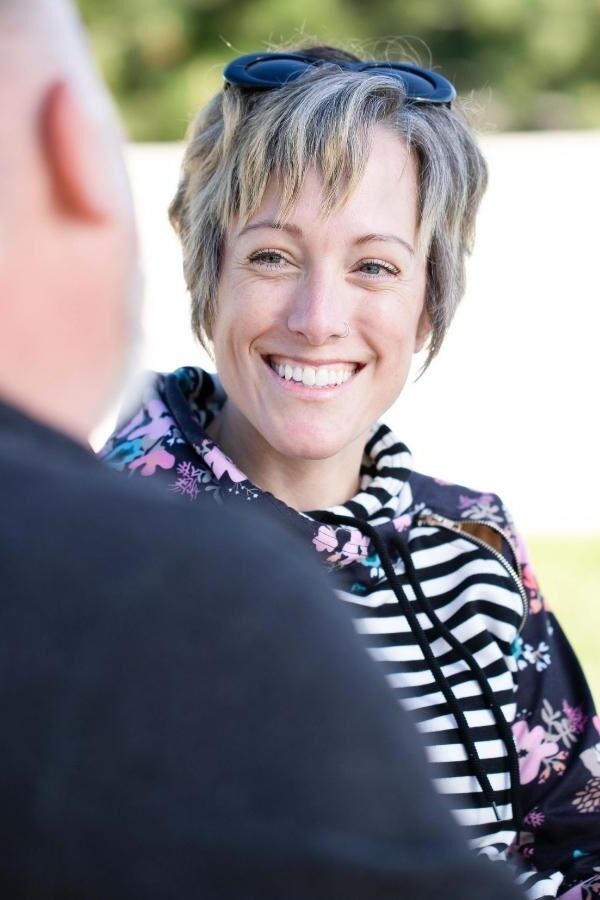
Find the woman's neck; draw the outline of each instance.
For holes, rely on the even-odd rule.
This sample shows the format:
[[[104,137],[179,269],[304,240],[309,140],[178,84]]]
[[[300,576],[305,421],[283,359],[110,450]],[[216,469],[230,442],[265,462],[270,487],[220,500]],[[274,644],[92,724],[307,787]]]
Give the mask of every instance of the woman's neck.
[[[362,436],[334,456],[324,459],[308,459],[285,456],[272,447],[228,401],[207,429],[208,433],[221,449],[252,482],[296,510],[306,511],[326,508],[345,503],[359,490],[360,469],[366,436]]]

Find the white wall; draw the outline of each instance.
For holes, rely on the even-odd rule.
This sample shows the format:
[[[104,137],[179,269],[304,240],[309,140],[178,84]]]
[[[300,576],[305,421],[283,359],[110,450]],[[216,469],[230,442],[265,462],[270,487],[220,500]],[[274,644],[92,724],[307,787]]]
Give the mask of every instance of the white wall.
[[[419,382],[408,386],[386,419],[413,451],[420,469],[441,477],[502,494],[526,533],[600,533],[599,343],[600,323],[600,132],[490,136],[482,142],[491,170],[490,187],[481,212],[476,251],[470,263],[468,292],[438,360]],[[178,246],[167,220],[166,209],[177,182],[181,145],[147,145],[130,147],[129,161],[140,225],[147,280],[143,366],[166,371],[183,364],[204,364],[207,359],[189,335],[187,298],[182,279]]]

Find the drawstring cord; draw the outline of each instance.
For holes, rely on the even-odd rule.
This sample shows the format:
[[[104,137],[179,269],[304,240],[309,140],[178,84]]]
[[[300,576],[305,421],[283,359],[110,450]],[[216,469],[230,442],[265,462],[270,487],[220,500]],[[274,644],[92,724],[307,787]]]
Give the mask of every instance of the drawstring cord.
[[[470,650],[463,645],[446,624],[441,621],[424,592],[408,547],[400,535],[396,535],[394,543],[399,549],[409,579],[419,603],[430,619],[434,627],[458,653],[460,653],[471,669],[493,716],[498,730],[506,748],[509,767],[510,783],[510,794],[515,828],[520,829],[521,809],[519,763],[517,752],[510,727],[494,696],[493,691],[481,667]]]
[[[338,515],[325,511],[320,511],[317,518],[325,524],[354,527],[369,537],[376,550],[389,583],[402,608],[413,633],[454,718],[473,772],[481,788],[483,795],[492,808],[498,822],[501,818],[496,804],[494,791],[479,756],[463,711],[456,698],[439,662],[433,653],[426,635],[395,571],[385,543],[374,527],[361,519]],[[427,614],[433,626],[466,662],[473,674],[491,711],[507,751],[511,784],[511,800],[514,822],[517,829],[520,820],[519,775],[518,758],[510,729],[502,712],[495,701],[492,690],[481,668],[473,656],[440,620],[424,593],[408,547],[398,534],[394,542],[398,549],[404,564],[406,573],[421,609]]]

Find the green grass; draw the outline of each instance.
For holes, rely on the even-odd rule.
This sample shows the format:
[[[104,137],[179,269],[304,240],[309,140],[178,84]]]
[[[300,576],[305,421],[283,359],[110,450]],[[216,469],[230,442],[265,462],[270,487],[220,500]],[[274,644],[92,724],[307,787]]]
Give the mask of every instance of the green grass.
[[[600,704],[600,538],[553,538],[531,538],[527,541],[533,564],[543,592],[551,608],[557,616],[577,654],[589,681],[596,702]]]

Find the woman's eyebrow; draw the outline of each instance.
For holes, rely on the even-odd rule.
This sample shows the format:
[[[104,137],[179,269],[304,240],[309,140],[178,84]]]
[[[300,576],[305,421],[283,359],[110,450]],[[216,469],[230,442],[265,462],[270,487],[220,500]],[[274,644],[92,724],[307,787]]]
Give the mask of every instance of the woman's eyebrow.
[[[264,220],[245,225],[238,233],[238,238],[248,232],[256,229],[267,228],[279,231],[284,231],[296,236],[302,236],[302,230],[297,226],[290,223],[279,223],[275,221]]]
[[[262,220],[245,225],[238,233],[239,238],[248,232],[258,229],[269,229],[286,232],[296,237],[301,237],[303,233],[301,228],[291,223],[278,223],[277,221],[265,220]],[[355,239],[353,243],[356,245],[361,245],[372,241],[387,242],[395,242],[400,244],[412,255],[414,255],[414,249],[409,243],[399,236],[391,233],[368,233]]]
[[[386,242],[394,241],[401,244],[404,248],[408,250],[411,255],[414,255],[414,248],[409,243],[399,236],[394,234],[380,233],[370,233],[361,236],[354,241],[355,245],[359,245],[373,241]]]

